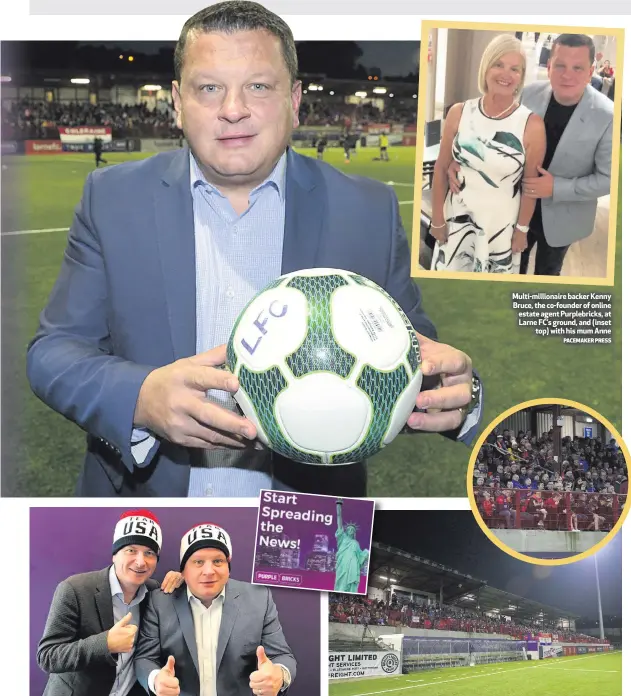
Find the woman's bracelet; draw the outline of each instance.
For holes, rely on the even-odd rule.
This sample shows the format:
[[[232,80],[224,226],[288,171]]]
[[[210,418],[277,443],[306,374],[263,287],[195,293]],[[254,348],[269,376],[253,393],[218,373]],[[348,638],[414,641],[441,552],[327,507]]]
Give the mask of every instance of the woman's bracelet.
[[[446,227],[447,223],[445,222],[444,224],[440,225],[436,225],[433,223],[430,225],[436,229],[441,229],[445,227]]]

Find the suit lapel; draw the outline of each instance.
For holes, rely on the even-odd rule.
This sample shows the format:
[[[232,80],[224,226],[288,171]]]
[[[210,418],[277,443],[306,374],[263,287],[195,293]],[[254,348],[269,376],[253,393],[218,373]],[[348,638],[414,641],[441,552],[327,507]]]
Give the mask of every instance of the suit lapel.
[[[185,584],[183,584],[176,592],[174,599],[174,604],[176,612],[184,638],[199,676],[198,651],[196,641],[194,624]]]
[[[196,290],[195,249],[193,207],[190,189],[189,160],[189,150],[186,148],[177,152],[157,186],[154,196],[154,205],[159,255],[162,270],[173,350],[175,360],[196,354]]]
[[[239,612],[239,606],[237,600],[239,593],[234,584],[230,580],[226,585],[225,596],[218,638],[216,660],[217,670],[218,670]]]
[[[114,624],[113,607],[110,582],[109,581],[109,573],[110,569],[109,567],[99,572],[95,594],[95,598],[96,606],[102,630],[106,631],[112,628]]]
[[[552,90],[549,81],[546,86],[539,92],[534,95],[532,103],[526,106],[533,112],[543,118],[544,118],[551,98]]]
[[[313,164],[308,162],[306,158],[296,153],[290,147],[287,156],[285,223],[282,264],[282,274],[313,267],[316,263],[323,222],[326,218],[324,188]]]

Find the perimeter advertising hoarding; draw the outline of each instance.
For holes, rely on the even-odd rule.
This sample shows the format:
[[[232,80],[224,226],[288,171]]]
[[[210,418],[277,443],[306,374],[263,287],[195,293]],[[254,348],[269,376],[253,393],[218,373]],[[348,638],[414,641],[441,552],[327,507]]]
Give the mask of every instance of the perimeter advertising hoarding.
[[[102,127],[95,126],[61,127],[58,128],[61,141],[64,143],[81,144],[93,143],[95,138],[99,137],[104,144],[112,141],[112,131],[111,127],[102,126]]]
[[[383,651],[363,652],[329,652],[329,679],[338,679],[364,677],[397,675],[401,673],[401,662],[400,653],[393,651]]]

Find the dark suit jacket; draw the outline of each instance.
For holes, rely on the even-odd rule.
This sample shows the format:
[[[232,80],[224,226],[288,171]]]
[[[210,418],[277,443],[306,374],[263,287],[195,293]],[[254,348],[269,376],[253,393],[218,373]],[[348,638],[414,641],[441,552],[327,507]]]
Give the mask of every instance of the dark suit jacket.
[[[249,675],[257,669],[256,648],[262,644],[269,659],[288,668],[294,682],[296,675],[296,661],[285,639],[270,589],[231,579],[226,585],[226,592],[218,638],[216,661],[217,667],[217,694],[221,696],[253,696],[249,684]],[[175,659],[175,674],[180,683],[181,696],[198,696],[200,691],[198,657],[193,617],[187,594],[187,588],[185,583],[172,594],[168,595],[158,590],[151,593],[140,632],[134,660],[138,681],[149,693],[148,680],[152,670],[163,668],[171,654]]]
[[[193,208],[190,190],[189,149],[183,149],[92,172],[87,179],[81,203],[77,206],[61,271],[28,352],[27,371],[33,391],[47,404],[90,433],[83,472],[77,493],[83,496],[187,496],[191,462],[200,452],[159,440],[142,465],[137,465],[131,450],[133,416],[140,387],[151,370],[196,353],[196,282]],[[366,276],[387,290],[400,305],[418,332],[435,339],[436,330],[422,309],[419,286],[410,279],[410,256],[407,238],[400,219],[397,198],[390,187],[371,179],[347,176],[327,164],[288,151],[282,273],[316,267],[342,268]],[[364,495],[357,465],[317,467],[289,462],[273,455],[274,476],[298,491],[343,495]]]
[[[38,645],[37,656],[38,665],[50,675],[43,696],[108,696],[114,683],[116,674],[116,660],[107,649],[107,632],[114,626],[113,608],[108,567],[102,570],[76,575],[61,582],[56,589],[50,609],[43,635]],[[140,696],[143,692],[137,682],[128,696]],[[158,584],[152,579],[146,583],[148,591],[157,588]],[[142,620],[149,594],[140,605],[140,615]]]

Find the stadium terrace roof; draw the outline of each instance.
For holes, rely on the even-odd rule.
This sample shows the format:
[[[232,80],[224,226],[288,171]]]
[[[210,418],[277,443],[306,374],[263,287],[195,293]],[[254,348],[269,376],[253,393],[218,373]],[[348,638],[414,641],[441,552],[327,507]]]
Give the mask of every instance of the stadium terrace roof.
[[[480,588],[486,585],[484,581],[476,579],[471,576],[399,549],[373,541],[371,548],[371,558],[368,581],[370,586],[382,589],[392,584],[401,585],[410,589],[434,593],[438,598],[442,586],[443,594],[443,601],[450,603],[463,596],[477,592]]]
[[[580,618],[579,614],[561,610],[490,586],[484,581],[408,552],[374,541],[371,547],[371,558],[368,581],[369,586],[383,589],[390,585],[401,585],[410,589],[433,593],[438,597],[442,585],[444,602],[455,606],[488,612],[492,612],[511,617],[516,621],[533,622],[541,619],[556,622],[561,619],[574,620]]]
[[[461,596],[450,603],[463,608],[478,609],[483,612],[495,612],[502,615],[511,616],[515,621],[535,622],[541,619],[555,622],[561,619],[573,620],[578,619],[581,615],[562,610],[486,585],[482,585],[477,592],[473,592],[468,596]]]

